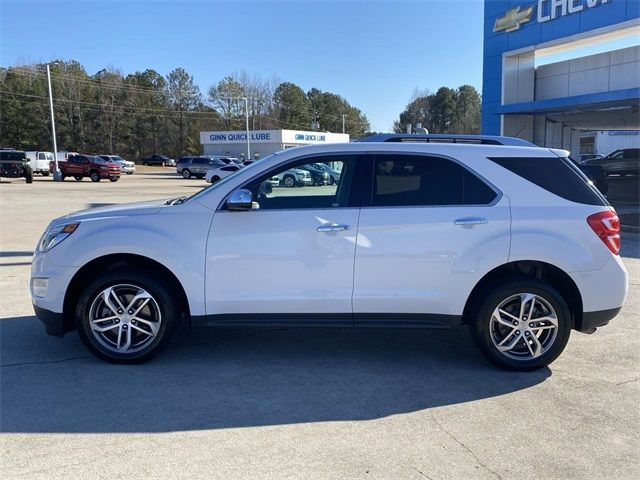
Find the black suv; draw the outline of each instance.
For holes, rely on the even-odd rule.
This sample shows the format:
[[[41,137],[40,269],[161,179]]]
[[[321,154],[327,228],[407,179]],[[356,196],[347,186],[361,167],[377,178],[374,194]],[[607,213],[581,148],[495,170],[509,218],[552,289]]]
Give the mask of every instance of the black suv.
[[[25,152],[12,149],[0,149],[0,177],[13,178],[25,178],[27,183],[33,183],[33,174],[31,166],[28,163]]]

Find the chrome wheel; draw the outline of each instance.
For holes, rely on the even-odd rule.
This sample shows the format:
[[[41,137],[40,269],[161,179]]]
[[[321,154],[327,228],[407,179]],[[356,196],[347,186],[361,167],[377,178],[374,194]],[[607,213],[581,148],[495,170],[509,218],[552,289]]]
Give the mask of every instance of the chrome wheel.
[[[554,309],[549,302],[540,296],[530,293],[520,293],[509,297],[501,302],[493,312],[490,321],[490,336],[494,346],[502,355],[515,360],[530,360],[538,357],[548,351],[555,342],[558,332],[558,317]]]
[[[152,343],[158,334],[162,320],[159,306],[155,299],[144,289],[134,285],[126,284],[118,284],[105,289],[96,296],[91,305],[89,312],[89,324],[92,334],[99,343],[110,351],[120,353],[132,353],[140,351]]]

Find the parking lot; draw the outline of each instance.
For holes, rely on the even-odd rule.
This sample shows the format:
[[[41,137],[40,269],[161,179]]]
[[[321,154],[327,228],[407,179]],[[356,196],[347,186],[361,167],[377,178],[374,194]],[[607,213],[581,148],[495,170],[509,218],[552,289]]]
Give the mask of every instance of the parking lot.
[[[563,355],[549,367],[529,374],[498,371],[481,357],[465,331],[430,331],[257,328],[212,328],[194,335],[184,329],[161,356],[148,364],[132,366],[106,364],[88,353],[74,332],[63,339],[47,336],[32,310],[28,287],[31,254],[39,236],[52,218],[93,206],[191,194],[206,185],[203,180],[184,180],[171,169],[138,167],[138,172],[114,183],[66,180],[63,184],[38,176],[30,186],[22,180],[1,181],[2,222],[0,244],[0,409],[1,449],[0,477],[7,479],[191,478],[464,479],[636,479],[640,468],[640,236],[631,229],[623,233],[622,256],[630,274],[629,296],[620,316],[591,336],[574,332]],[[637,205],[626,205],[630,216],[637,215]]]

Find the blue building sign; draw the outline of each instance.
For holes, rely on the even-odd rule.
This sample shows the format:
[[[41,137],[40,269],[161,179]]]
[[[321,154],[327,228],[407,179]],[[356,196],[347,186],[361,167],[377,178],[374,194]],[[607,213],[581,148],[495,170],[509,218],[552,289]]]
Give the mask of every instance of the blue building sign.
[[[565,110],[573,106],[608,102],[634,102],[640,95],[640,88],[632,81],[606,91],[596,85],[593,90],[568,89],[564,94],[538,94],[535,73],[525,72],[522,68],[523,62],[528,61],[533,65],[533,54],[510,63],[504,59],[513,53],[533,51],[540,46],[557,45],[580,38],[589,38],[594,30],[604,31],[633,27],[640,18],[640,0],[485,0],[484,27],[482,133],[496,135],[505,134],[504,115],[534,115],[538,112],[553,109],[554,105]],[[521,79],[509,83],[507,76],[521,74]],[[530,134],[534,137],[533,126],[529,125]],[[522,92],[525,87],[530,90],[530,94]],[[549,80],[544,87],[551,85]],[[514,92],[518,87],[521,91]]]

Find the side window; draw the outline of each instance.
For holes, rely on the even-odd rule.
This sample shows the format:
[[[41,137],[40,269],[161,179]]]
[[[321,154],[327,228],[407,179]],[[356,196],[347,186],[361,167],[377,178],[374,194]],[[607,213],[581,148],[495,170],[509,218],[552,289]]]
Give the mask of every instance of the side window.
[[[628,149],[624,151],[624,158],[627,159],[636,159],[640,158],[640,150],[638,149]]]
[[[245,187],[252,191],[254,199],[258,202],[261,210],[286,209],[313,209],[347,207],[355,204],[353,182],[358,157],[354,155],[338,155],[334,156],[313,157],[288,164],[259,177]],[[307,166],[315,163],[324,163],[331,166],[336,172],[337,181],[332,182],[327,179],[320,182],[318,177],[314,180]]]
[[[497,194],[479,178],[457,163],[443,158],[413,155],[377,154],[375,158],[374,165],[372,206],[429,206],[452,205],[480,205],[492,203]]]
[[[46,154],[43,152],[39,152],[38,155],[38,159],[41,160],[46,160]]]

